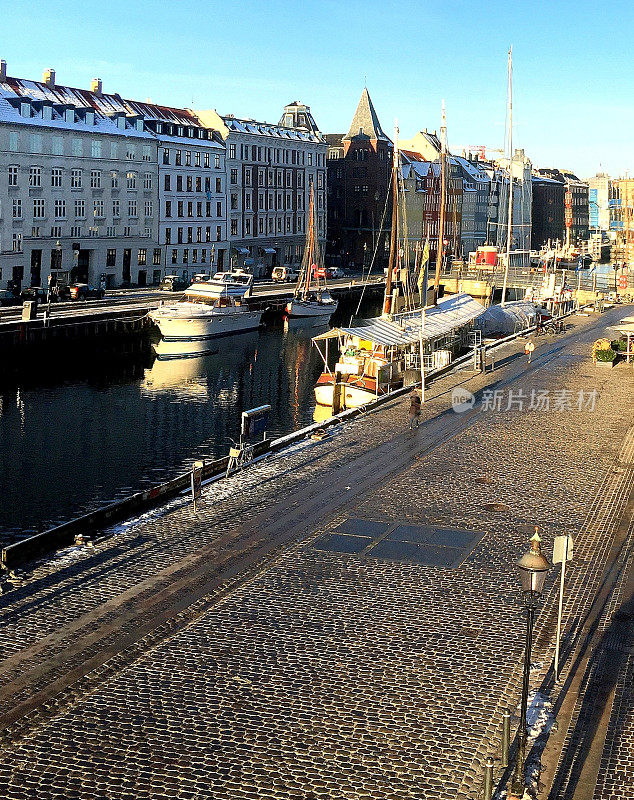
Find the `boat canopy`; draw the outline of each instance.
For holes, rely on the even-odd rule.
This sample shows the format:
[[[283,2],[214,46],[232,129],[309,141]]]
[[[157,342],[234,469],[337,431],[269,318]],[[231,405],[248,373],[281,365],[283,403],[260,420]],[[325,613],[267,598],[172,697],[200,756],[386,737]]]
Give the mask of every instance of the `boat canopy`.
[[[335,338],[344,335],[352,336],[384,346],[403,346],[419,342],[437,339],[445,336],[457,329],[469,324],[484,312],[483,306],[466,293],[460,293],[439,301],[438,305],[425,310],[424,330],[422,330],[422,312],[418,310],[396,314],[389,318],[379,317],[362,321],[353,327],[337,327],[315,337],[313,341]]]

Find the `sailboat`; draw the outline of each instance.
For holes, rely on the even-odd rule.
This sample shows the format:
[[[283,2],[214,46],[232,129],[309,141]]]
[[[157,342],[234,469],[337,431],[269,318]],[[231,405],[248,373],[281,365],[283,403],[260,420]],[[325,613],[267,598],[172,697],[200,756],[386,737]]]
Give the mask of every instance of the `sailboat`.
[[[389,263],[381,317],[358,321],[353,325],[335,328],[312,338],[324,360],[324,369],[314,389],[317,404],[331,407],[333,413],[362,406],[402,386],[406,378],[412,383],[425,378],[423,362],[427,359],[431,370],[446,367],[457,353],[465,350],[474,320],[484,312],[483,307],[468,295],[462,293],[437,301],[438,282],[434,294],[434,305],[426,311],[428,243],[422,249],[418,267],[419,275],[417,283],[421,303],[414,305],[413,288],[409,275],[401,284],[405,287],[405,310],[398,310],[399,294],[398,278],[409,268],[406,250],[399,241],[405,204],[399,177],[401,170],[396,127],[392,179],[392,220]],[[340,356],[333,370],[329,366],[328,349],[331,339],[338,341]],[[444,214],[441,214],[439,242],[443,241]],[[325,345],[325,354],[319,349],[322,341]],[[446,160],[446,147],[442,157]]]
[[[286,312],[289,317],[330,317],[337,309],[338,301],[332,297],[327,288],[325,278],[323,278],[323,289],[319,275],[320,267],[323,267],[320,250],[315,231],[315,213],[314,188],[311,182],[310,192],[308,221],[305,246],[300,273],[293,299],[286,305]]]

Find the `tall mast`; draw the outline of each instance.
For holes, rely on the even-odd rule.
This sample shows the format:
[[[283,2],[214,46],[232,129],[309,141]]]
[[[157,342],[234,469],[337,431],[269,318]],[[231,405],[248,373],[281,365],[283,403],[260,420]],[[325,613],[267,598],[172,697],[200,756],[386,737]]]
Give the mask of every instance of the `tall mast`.
[[[392,173],[392,218],[389,260],[384,299],[383,316],[389,316],[392,312],[392,285],[394,268],[397,260],[398,242],[398,166],[399,159],[398,150],[398,138],[399,130],[397,121],[395,121],[394,132],[394,143]]]
[[[512,234],[513,206],[513,181],[512,168],[513,148],[512,129],[513,131],[512,108],[512,45],[508,53],[508,147],[509,191],[507,231],[506,258],[503,287],[501,301],[501,305],[505,306],[506,293],[508,281]]]
[[[442,103],[441,124],[441,155],[440,162],[441,172],[441,190],[438,233],[438,240],[436,266],[434,285],[433,300],[435,306],[438,301],[439,287],[441,270],[443,258],[444,244],[445,211],[446,201],[446,166],[447,148],[446,135],[447,131],[446,126],[446,121],[445,104],[443,99]]]

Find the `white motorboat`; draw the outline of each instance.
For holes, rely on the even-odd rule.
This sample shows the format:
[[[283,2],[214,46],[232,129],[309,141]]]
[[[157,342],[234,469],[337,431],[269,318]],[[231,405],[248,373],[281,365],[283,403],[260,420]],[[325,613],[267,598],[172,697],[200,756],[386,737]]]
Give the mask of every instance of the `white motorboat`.
[[[252,330],[259,327],[262,311],[251,311],[241,298],[228,295],[218,296],[215,287],[211,287],[206,283],[198,283],[189,287],[179,302],[168,305],[162,305],[148,315],[161,331],[162,339],[155,347],[158,357],[163,359],[197,355],[211,351],[214,347],[212,340],[218,337]]]

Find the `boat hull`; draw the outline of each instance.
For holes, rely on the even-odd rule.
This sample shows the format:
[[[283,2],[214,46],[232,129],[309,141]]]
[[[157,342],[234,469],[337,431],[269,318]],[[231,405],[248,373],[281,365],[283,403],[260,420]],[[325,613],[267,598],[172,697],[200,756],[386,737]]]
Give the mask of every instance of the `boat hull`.
[[[371,402],[377,398],[376,383],[372,378],[356,379],[355,383],[342,382],[343,390],[343,408],[348,409],[358,408]],[[315,399],[319,405],[332,407],[334,396],[334,380],[332,375],[322,376],[314,388]],[[384,394],[385,390],[379,389],[378,396]]]
[[[224,313],[190,317],[164,314],[149,314],[152,319],[158,327],[164,340],[170,342],[198,342],[221,336],[253,330],[259,327],[262,312],[250,311],[244,311],[237,313]]]
[[[305,301],[294,299],[286,305],[286,312],[290,318],[323,317],[330,317],[337,310],[338,304],[337,300],[326,303],[320,303],[317,301]]]

